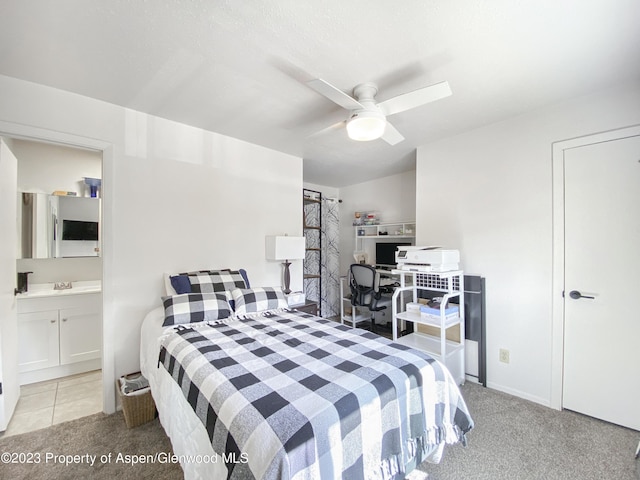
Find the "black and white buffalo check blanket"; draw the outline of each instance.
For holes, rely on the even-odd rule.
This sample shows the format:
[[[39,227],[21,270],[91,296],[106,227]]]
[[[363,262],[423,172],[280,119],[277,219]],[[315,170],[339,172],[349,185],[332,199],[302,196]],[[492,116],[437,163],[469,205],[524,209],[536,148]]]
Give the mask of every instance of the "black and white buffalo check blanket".
[[[465,435],[474,425],[454,380],[443,366],[429,356],[363,330],[355,329],[299,312],[279,310],[242,318],[172,327],[162,341],[160,361],[180,386],[186,398],[207,429],[214,451],[227,462],[228,479],[401,479],[433,451],[447,443],[465,442]]]

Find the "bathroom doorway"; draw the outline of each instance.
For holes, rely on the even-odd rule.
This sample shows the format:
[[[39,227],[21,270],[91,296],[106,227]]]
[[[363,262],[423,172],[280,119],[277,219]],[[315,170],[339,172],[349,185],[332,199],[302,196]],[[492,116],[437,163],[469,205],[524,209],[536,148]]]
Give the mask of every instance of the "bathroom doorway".
[[[81,416],[103,411],[102,392],[102,300],[101,296],[102,260],[100,239],[77,238],[63,233],[63,226],[93,223],[101,238],[102,222],[101,192],[102,164],[103,151],[22,138],[8,138],[7,142],[18,161],[17,189],[19,210],[18,214],[16,272],[33,272],[28,275],[28,287],[32,295],[38,296],[43,290],[52,289],[42,295],[61,293],[68,299],[93,296],[96,300],[89,317],[94,324],[89,348],[85,345],[73,345],[74,338],[87,337],[86,325],[63,317],[64,308],[60,308],[58,322],[59,345],[41,358],[29,357],[24,348],[19,348],[19,364],[21,397],[8,430],[17,433],[27,431],[37,424],[38,428]],[[30,342],[24,339],[29,329],[40,334],[43,330],[36,327],[38,319],[21,314],[20,304],[30,300],[24,296],[18,298],[18,344],[27,342],[32,351],[40,352],[37,343],[51,345],[54,341],[43,336]],[[45,220],[21,216],[22,193],[29,193],[39,200],[41,213],[45,215]],[[23,221],[34,225],[30,236],[22,226]],[[51,246],[37,239],[37,235],[58,244]],[[88,204],[96,218],[86,218]],[[42,320],[51,330],[55,319]],[[20,321],[25,319],[32,323],[21,325]],[[89,284],[92,290],[82,292]],[[67,291],[59,292],[62,288],[71,286]],[[55,205],[52,216],[50,204]]]

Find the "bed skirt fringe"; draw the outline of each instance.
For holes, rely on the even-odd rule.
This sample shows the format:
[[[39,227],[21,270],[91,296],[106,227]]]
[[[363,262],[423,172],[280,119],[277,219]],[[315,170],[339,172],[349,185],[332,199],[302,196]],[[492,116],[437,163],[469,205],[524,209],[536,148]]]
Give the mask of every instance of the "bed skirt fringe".
[[[407,473],[405,466],[409,465],[411,470],[423,462],[428,460],[435,447],[442,444],[453,444],[459,442],[466,447],[467,443],[466,434],[456,425],[447,424],[441,427],[431,428],[426,431],[422,436],[409,439],[406,443],[406,458],[402,458],[402,454],[393,455],[383,460],[380,465],[380,474],[379,478],[383,480],[390,480],[403,479]],[[438,464],[440,460],[440,454],[433,461]]]

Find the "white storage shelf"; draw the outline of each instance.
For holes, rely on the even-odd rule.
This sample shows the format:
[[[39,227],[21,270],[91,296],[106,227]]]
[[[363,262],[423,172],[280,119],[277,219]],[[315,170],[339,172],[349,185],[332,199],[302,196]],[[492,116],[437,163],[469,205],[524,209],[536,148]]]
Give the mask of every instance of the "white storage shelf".
[[[374,225],[362,225],[354,226],[355,244],[355,251],[360,251],[367,250],[370,256],[376,251],[371,249],[375,248],[374,242],[369,242],[366,240],[399,239],[405,239],[412,244],[415,237],[415,221],[405,222],[389,223]]]
[[[397,319],[436,327],[443,327],[447,329],[460,323],[460,316],[450,317],[445,317],[443,321],[441,318],[423,316],[418,312],[405,312],[397,313]]]
[[[389,223],[374,225],[362,225],[354,226],[356,238],[361,238],[365,237],[370,238],[410,238],[415,237],[415,222],[400,222],[396,223]]]
[[[427,353],[444,363],[458,384],[463,384],[465,379],[464,362],[464,341],[465,335],[464,326],[464,301],[459,301],[459,316],[446,316],[442,309],[439,317],[424,316],[417,312],[405,312],[404,297],[404,292],[411,292],[413,296],[413,302],[417,301],[419,290],[431,292],[442,292],[444,306],[452,299],[462,299],[464,277],[461,271],[434,273],[411,272],[398,270],[394,270],[401,278],[401,287],[395,290],[392,304],[393,340],[404,345]],[[398,337],[398,327],[405,322],[411,322],[415,325],[425,325],[439,329],[439,335],[432,335],[418,331]],[[453,341],[446,338],[446,330],[459,325],[459,334],[460,342]]]
[[[427,352],[435,356],[443,357],[441,350],[441,338],[430,335],[420,332],[414,332],[414,333],[401,337],[397,338],[397,342],[406,346]],[[445,340],[446,347],[444,357],[451,357],[458,354],[464,349],[464,345],[453,341]]]

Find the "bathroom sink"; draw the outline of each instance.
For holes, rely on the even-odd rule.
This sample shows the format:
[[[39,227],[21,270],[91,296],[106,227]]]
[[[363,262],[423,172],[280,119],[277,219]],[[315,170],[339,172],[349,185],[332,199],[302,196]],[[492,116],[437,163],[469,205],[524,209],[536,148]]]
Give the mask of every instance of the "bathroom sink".
[[[78,286],[74,285],[68,290],[73,290],[78,293],[83,292],[100,292],[101,290],[101,285],[97,284],[99,285],[82,285]]]
[[[101,292],[101,281],[85,281],[71,282],[72,287],[63,289],[55,289],[55,283],[31,284],[30,283],[28,292],[18,294],[18,298],[23,297],[36,297],[53,296],[78,294],[97,293]]]

